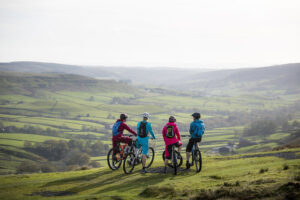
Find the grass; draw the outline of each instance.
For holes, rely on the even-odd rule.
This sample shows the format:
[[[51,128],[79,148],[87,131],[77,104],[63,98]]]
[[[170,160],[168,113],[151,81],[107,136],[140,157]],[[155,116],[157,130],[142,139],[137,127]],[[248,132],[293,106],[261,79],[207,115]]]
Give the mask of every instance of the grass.
[[[172,175],[170,168],[168,174],[154,173],[144,174],[140,173],[141,166],[137,167],[131,175],[125,175],[122,170],[112,171],[105,167],[97,169],[69,172],[20,175],[8,175],[0,177],[0,199],[48,199],[47,194],[67,194],[60,196],[56,196],[55,199],[113,199],[117,198],[126,199],[162,199],[189,199],[201,194],[201,192],[215,191],[224,187],[228,189],[233,188],[237,190],[255,190],[256,186],[263,184],[265,189],[269,191],[292,181],[292,174],[299,173],[300,167],[299,160],[287,160],[271,157],[256,158],[238,159],[234,156],[226,157],[205,157],[204,155],[202,172],[198,174],[193,169],[189,172],[181,172],[176,176]],[[161,158],[156,158],[152,168],[161,168],[163,164]],[[289,166],[294,166],[286,170],[281,167],[285,164]],[[260,174],[259,169],[269,169],[265,172]]]

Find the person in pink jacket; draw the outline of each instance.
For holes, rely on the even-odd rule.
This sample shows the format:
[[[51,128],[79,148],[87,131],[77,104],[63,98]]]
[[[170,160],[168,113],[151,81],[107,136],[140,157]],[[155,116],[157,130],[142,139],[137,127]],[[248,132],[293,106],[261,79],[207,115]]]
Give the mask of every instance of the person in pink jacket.
[[[175,122],[176,122],[176,118],[174,116],[170,116],[169,118],[169,122],[165,125],[162,131],[162,133],[165,143],[165,162],[164,173],[168,172],[167,171],[167,168],[168,160],[171,159],[172,149],[172,145],[176,145],[174,146],[178,147],[178,151],[180,154],[182,144],[179,131],[177,126]]]

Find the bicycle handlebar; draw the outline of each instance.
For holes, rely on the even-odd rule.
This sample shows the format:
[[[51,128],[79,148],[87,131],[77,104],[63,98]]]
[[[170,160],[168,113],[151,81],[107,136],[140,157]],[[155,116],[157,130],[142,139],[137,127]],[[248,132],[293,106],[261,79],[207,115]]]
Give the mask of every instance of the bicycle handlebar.
[[[190,137],[190,135],[181,135],[181,137]]]

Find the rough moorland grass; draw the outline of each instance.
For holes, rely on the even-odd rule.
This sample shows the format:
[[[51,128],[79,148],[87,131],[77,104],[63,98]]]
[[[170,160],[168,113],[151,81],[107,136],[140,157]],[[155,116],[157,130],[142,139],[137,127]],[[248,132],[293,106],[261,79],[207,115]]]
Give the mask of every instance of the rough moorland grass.
[[[112,171],[105,167],[103,168],[79,171],[56,173],[18,175],[0,176],[0,199],[48,199],[50,195],[54,195],[56,199],[110,199],[114,198],[129,199],[197,199],[237,198],[238,199],[271,197],[279,191],[289,190],[291,192],[283,195],[297,195],[296,189],[299,187],[294,175],[300,172],[300,167],[299,160],[286,160],[274,157],[246,158],[240,158],[236,156],[229,157],[204,157],[202,170],[199,174],[195,173],[194,168],[189,171],[180,171],[177,176],[174,176],[169,168],[167,175],[161,173],[157,170],[152,173],[144,174],[140,173],[141,166],[137,166],[133,173],[129,175],[125,175],[122,170]],[[156,158],[154,163],[151,169],[161,169],[163,164],[161,158]],[[258,173],[261,168],[268,168],[268,172]],[[290,166],[286,171],[282,169],[283,164]]]

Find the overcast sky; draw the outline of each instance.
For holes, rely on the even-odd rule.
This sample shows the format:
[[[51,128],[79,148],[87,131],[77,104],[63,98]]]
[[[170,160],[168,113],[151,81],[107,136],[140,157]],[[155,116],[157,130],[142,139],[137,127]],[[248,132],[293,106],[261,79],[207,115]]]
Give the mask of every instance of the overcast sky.
[[[80,0],[0,0],[0,62],[21,61],[38,61],[85,65],[136,66],[152,66],[222,68],[251,67],[296,62],[300,62],[300,0],[184,0],[180,1],[176,0]]]

